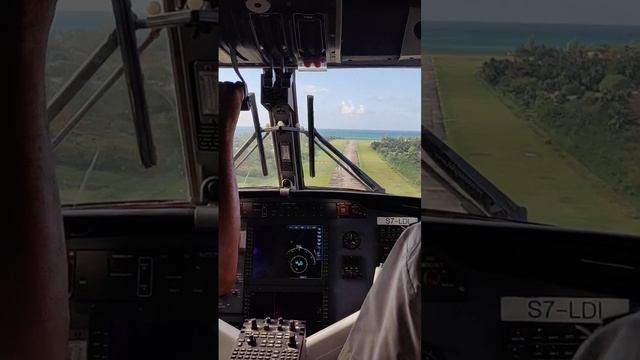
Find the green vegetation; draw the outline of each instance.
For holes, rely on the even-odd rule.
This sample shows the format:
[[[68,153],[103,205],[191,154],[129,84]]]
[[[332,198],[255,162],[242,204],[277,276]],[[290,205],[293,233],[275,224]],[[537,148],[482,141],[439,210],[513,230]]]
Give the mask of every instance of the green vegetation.
[[[399,171],[395,170],[390,161],[381,157],[372,147],[373,140],[354,140],[358,146],[358,156],[361,168],[391,194],[419,197],[420,193],[419,182],[408,180],[406,176]],[[277,186],[277,178],[275,158],[273,151],[273,145],[269,137],[265,144],[265,152],[269,174],[266,178],[262,174],[257,150],[236,171],[239,187]],[[308,157],[308,147],[306,137],[302,137],[301,141],[303,161],[303,170],[305,174],[306,186],[315,187],[330,187],[333,174],[337,167],[336,163],[320,149],[316,147],[316,175],[313,179],[309,176]],[[331,144],[341,151],[345,149],[348,139],[332,138]],[[237,150],[250,135],[243,134],[236,137],[234,143]],[[413,155],[417,157],[419,153],[414,150]]]
[[[158,156],[158,165],[146,170],[140,162],[130,108],[127,87],[123,79],[119,80],[91,109],[55,150],[57,165],[57,178],[63,203],[70,204],[143,200],[164,200],[185,199],[189,197],[176,109],[174,82],[166,37],[162,36],[143,53],[141,59],[151,123]],[[47,60],[47,91],[49,98],[54,96],[109,32],[109,29],[54,29],[50,38]],[[278,186],[273,144],[270,137],[265,142],[265,146],[269,175],[263,177],[257,151],[253,152],[237,170],[239,187]],[[120,55],[117,51],[50,125],[52,138],[56,136],[75,113],[103,82],[120,64]],[[394,193],[419,195],[414,182],[405,186],[406,178],[411,178],[407,171],[408,165],[402,164],[397,173],[390,167],[392,157],[387,162],[374,153],[368,156],[368,169],[375,173],[373,177]],[[316,178],[309,177],[307,139],[303,135],[301,142],[306,186],[330,187],[336,164],[318,148],[316,152]],[[251,134],[245,131],[237,134],[234,144],[236,151]],[[330,138],[331,142],[339,149],[344,149],[344,139]]]
[[[407,180],[413,184],[420,185],[420,158],[421,154],[420,149],[420,138],[408,138],[402,137],[398,138],[386,137],[378,141],[371,142],[371,147],[384,159],[391,165],[391,167],[403,176]]]
[[[241,166],[236,171],[237,178],[239,187],[245,187],[278,186],[277,173],[273,143],[270,136],[264,141],[266,163],[269,173],[267,177],[263,176],[257,149],[253,152]],[[306,186],[328,187],[330,183],[332,173],[336,166],[336,163],[317,147],[315,160],[316,172],[314,179],[309,176],[308,150],[308,144],[306,136],[302,136],[301,141],[303,164],[303,169],[305,176]],[[240,147],[251,135],[248,132],[243,134],[237,134],[234,140],[234,147],[237,151]],[[332,141],[335,147],[335,140]]]
[[[111,201],[188,199],[188,191],[176,111],[174,85],[166,37],[162,36],[141,57],[150,116],[158,158],[158,165],[147,170],[143,167],[139,158],[125,81],[121,79],[101,98],[55,150],[57,165],[57,176],[62,202],[68,204]],[[47,59],[47,94],[50,99],[65,83],[108,33],[108,29],[78,30],[54,30],[50,38]],[[53,139],[77,110],[121,62],[117,51],[53,122],[50,127]]]
[[[492,59],[483,64],[481,76],[500,93],[513,103],[520,114],[542,126],[557,144],[578,160],[636,209],[640,209],[640,144],[640,114],[633,110],[631,101],[637,94],[633,90],[640,90],[640,47],[588,47],[573,43],[565,50],[540,45],[530,42],[518,48],[512,58],[498,60]]]
[[[594,176],[579,162],[575,160],[532,123],[519,116],[477,75],[489,56],[477,55],[436,55],[434,58],[439,80],[441,98],[447,131],[447,142],[475,167],[518,203],[528,208],[530,221],[571,227],[622,232],[640,233],[640,219],[637,212],[622,204],[619,198],[600,180]],[[583,143],[584,147],[595,153],[603,151],[602,143]]]
[[[421,197],[421,189],[419,183],[415,183],[409,180],[401,173],[394,169],[389,161],[382,158],[379,153],[373,149],[371,140],[358,140],[358,151],[360,166],[363,170],[384,188],[385,188],[387,193],[406,196]],[[413,154],[419,157],[419,152]]]
[[[305,136],[301,141],[302,146],[303,168],[305,175],[306,186],[325,187],[329,187],[331,182],[331,178],[336,167],[336,163],[325,153],[316,146],[315,151],[315,178],[310,178],[308,155],[309,155],[308,148],[308,142]],[[330,142],[340,150],[344,149],[344,145],[341,140],[335,139],[331,139]]]

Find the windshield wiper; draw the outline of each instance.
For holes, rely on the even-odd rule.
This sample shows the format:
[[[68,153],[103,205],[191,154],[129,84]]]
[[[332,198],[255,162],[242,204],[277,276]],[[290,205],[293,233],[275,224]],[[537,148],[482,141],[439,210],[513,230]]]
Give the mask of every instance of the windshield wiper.
[[[422,195],[428,205],[426,208],[446,211],[459,212],[463,212],[479,216],[486,217],[490,215],[478,204],[465,193],[462,189],[437,167],[429,157],[427,153],[423,150],[421,165],[422,171],[430,177],[422,180]],[[436,183],[431,183],[432,179]]]
[[[313,137],[314,145],[324,153],[341,168],[371,192],[381,193],[385,193],[385,189],[369,176],[355,164],[346,157],[316,130]],[[239,168],[258,147],[256,140],[256,133],[253,133],[250,138],[246,141],[234,155],[235,169]],[[277,128],[273,129],[261,130],[261,137],[264,141],[274,131],[295,131],[306,135],[311,142],[310,130],[298,129],[288,129]]]
[[[65,124],[52,141],[54,148],[61,143],[87,113],[117,81],[124,74],[127,82],[133,119],[140,158],[145,167],[150,167],[156,164],[156,156],[151,129],[139,55],[159,37],[160,31],[164,28],[182,26],[197,26],[218,23],[218,11],[210,4],[199,10],[188,10],[169,12],[151,16],[146,19],[140,20],[134,14],[129,0],[111,0],[115,19],[116,27],[72,76],[71,78],[47,105],[48,121],[52,122],[79,92],[113,53],[119,46],[123,64],[113,72]],[[142,29],[152,29],[144,42],[138,47],[136,37],[136,31]]]
[[[374,192],[381,193],[386,193],[385,189],[369,176],[336,148],[318,132],[314,130],[315,139],[317,140],[316,144],[323,144],[319,146],[326,154],[330,156],[333,160],[353,177]],[[338,161],[335,157],[336,157],[340,160]],[[323,145],[326,149],[322,147]]]
[[[72,205],[74,206],[80,202],[80,197],[84,192],[87,183],[93,171],[94,171],[97,160],[100,153],[100,149],[96,148],[90,164],[84,174],[80,185],[76,193],[76,197],[74,202]]]
[[[83,104],[71,118],[67,121],[59,132],[53,137],[52,144],[54,149],[65,139],[91,109],[116,82],[120,79],[124,72],[124,67],[121,65],[109,75],[109,76],[100,86]],[[57,115],[55,111],[61,102],[65,102],[62,106],[64,107],[70,98],[68,98],[69,94],[73,93],[73,89],[68,91],[66,87],[60,92],[61,95],[55,97],[65,101],[60,100],[53,102],[49,111],[50,115]],[[159,38],[161,29],[154,29],[149,34],[145,40],[140,46],[138,51],[142,54],[155,40]],[[69,83],[71,88],[75,86],[76,81],[74,80]],[[83,85],[89,80],[85,77]],[[78,72],[86,75],[89,73],[83,72]]]
[[[47,105],[47,112],[49,123],[51,123],[77,94],[87,82],[116,50],[118,46],[117,31],[113,30],[71,77],[57,94],[54,95]]]
[[[519,221],[527,221],[527,209],[517,204],[479,172],[474,168],[452,149],[429,130],[423,127],[422,130],[422,148],[439,168],[446,173],[449,178],[454,182],[490,216]]]
[[[92,54],[52,100],[48,105],[48,111],[49,123],[53,120],[89,80],[115,51],[119,46],[122,57],[122,66],[111,74],[95,94],[89,98],[70,120],[63,127],[53,140],[54,149],[71,132],[83,117],[111,86],[124,74],[128,85],[130,102],[140,158],[145,167],[150,167],[156,164],[156,154],[151,129],[139,56],[139,51],[136,39],[137,19],[128,0],[112,0],[113,11],[116,24],[116,28]],[[157,31],[152,31],[150,37],[151,41],[147,45],[157,37]]]
[[[431,218],[454,219],[474,220],[492,222],[506,223],[521,224],[531,225],[546,226],[550,226],[552,225],[513,219],[505,218],[491,217],[484,215],[478,215],[474,214],[443,210],[435,209],[421,209],[421,217],[423,221]]]

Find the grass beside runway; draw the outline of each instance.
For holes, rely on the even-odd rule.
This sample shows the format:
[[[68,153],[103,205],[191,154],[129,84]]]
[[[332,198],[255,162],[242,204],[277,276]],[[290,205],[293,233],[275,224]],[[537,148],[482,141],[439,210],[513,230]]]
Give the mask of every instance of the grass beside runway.
[[[384,159],[370,146],[372,141],[368,140],[358,140],[358,151],[361,169],[366,173],[383,187],[389,193],[397,195],[403,195],[407,196],[420,197],[420,186],[412,183],[401,174],[390,166],[388,162]]]
[[[438,77],[447,133],[447,142],[476,168],[519,204],[528,207],[530,221],[587,229],[628,232],[640,234],[640,219],[637,212],[626,206],[604,184],[570,156],[554,145],[550,138],[532,124],[520,118],[487,86],[476,75],[482,63],[489,56],[477,55],[456,55],[433,55]]]
[[[412,183],[391,167],[387,161],[371,148],[371,140],[352,140],[357,142],[360,162],[360,167],[391,194],[420,197],[420,186]],[[332,175],[338,165],[316,146],[316,177],[312,178],[309,176],[308,157],[308,149],[306,141],[302,141],[303,169],[305,176],[306,186],[314,187],[329,187]],[[242,166],[237,173],[239,187],[264,186],[277,186],[275,163],[271,157],[271,161],[267,164],[270,172],[268,177],[263,177],[254,165],[251,172],[243,171]],[[348,139],[335,139],[330,141],[339,151],[344,151]],[[257,152],[247,159],[247,163],[258,164]],[[265,147],[273,145],[269,142]]]

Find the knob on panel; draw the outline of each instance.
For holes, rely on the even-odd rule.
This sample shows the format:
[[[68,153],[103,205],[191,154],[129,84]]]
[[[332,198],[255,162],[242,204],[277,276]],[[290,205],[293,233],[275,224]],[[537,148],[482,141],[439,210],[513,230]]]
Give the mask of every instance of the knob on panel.
[[[353,231],[348,231],[350,232],[346,232],[343,236],[343,247],[347,249],[353,250],[359,248],[361,244],[361,240],[360,236],[357,232]]]
[[[255,346],[257,345],[257,341],[254,335],[250,335],[248,338],[247,343],[251,346]]]
[[[279,318],[275,321],[269,318],[259,319],[245,319],[242,329],[238,335],[237,345],[233,350],[230,359],[240,359],[249,360],[265,358],[274,359],[300,359],[305,342],[306,332],[306,321],[286,320]],[[251,327],[255,327],[259,330],[251,330]],[[263,331],[263,327],[270,328]]]

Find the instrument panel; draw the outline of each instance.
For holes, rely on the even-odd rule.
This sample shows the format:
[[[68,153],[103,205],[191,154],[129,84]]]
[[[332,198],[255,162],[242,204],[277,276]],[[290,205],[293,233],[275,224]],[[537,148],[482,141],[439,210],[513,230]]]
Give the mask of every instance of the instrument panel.
[[[480,359],[516,360],[525,359],[571,359],[580,345],[601,323],[638,309],[638,303],[627,298],[605,293],[581,290],[544,281],[536,281],[520,277],[481,271],[456,262],[444,256],[440,257],[431,256],[427,264],[425,296],[431,292],[433,296],[427,296],[422,310],[424,318],[423,336],[432,355],[431,359],[445,360]]]
[[[326,241],[324,235],[326,228],[322,225],[296,224],[276,224],[272,225],[260,224],[247,229],[247,240],[253,254],[247,262],[247,270],[253,282],[299,279],[322,279],[326,274],[326,270],[323,266],[325,261]]]
[[[234,325],[241,326],[243,320],[249,318],[294,318],[306,321],[309,335],[351,314],[359,309],[372,283],[375,268],[384,261],[399,236],[407,226],[418,221],[419,202],[415,199],[372,194],[360,194],[338,198],[334,192],[333,196],[300,196],[286,198],[275,196],[241,196],[243,242],[241,246],[241,259],[238,270],[236,287],[231,294],[219,300],[220,318]]]
[[[217,232],[213,226],[215,219],[209,215],[201,216],[196,225],[194,208],[180,208],[176,209],[98,209],[65,211],[64,215],[68,254],[70,309],[70,359],[116,359],[121,360],[149,358],[158,359],[212,359],[218,354],[216,344],[210,340],[216,336],[218,317],[214,306],[217,295]]]
[[[419,211],[419,200],[378,194],[344,193],[336,199],[337,192],[316,191],[280,196],[279,191],[262,190],[251,196],[242,195],[242,236],[236,286],[228,297],[217,297],[217,229],[216,212],[208,208],[177,207],[173,208],[82,209],[64,210],[65,232],[68,252],[71,318],[69,347],[73,358],[84,359],[208,359],[216,357],[215,337],[219,318],[239,326],[248,318],[282,318],[305,320],[309,335],[358,310],[371,284],[375,267],[387,254],[403,227],[396,225],[378,225],[378,217],[401,223]]]
[[[427,359],[436,360],[490,359],[495,360],[551,360],[572,359],[579,346],[600,326],[640,309],[639,295],[635,280],[638,275],[637,240],[604,234],[582,233],[525,225],[500,225],[469,221],[438,221],[423,221],[423,231],[428,231],[430,240],[423,249],[423,349]]]

